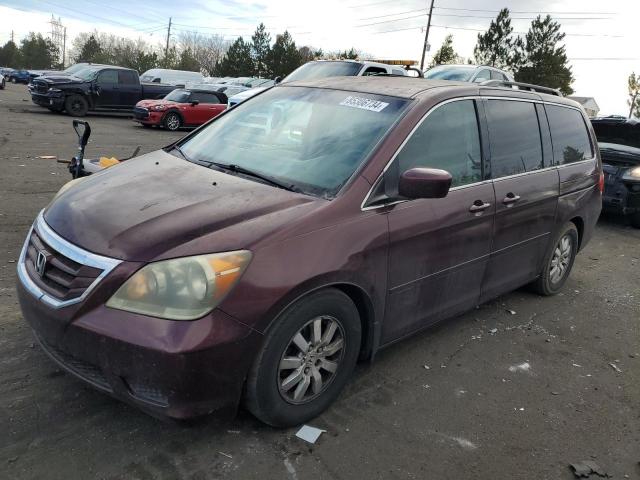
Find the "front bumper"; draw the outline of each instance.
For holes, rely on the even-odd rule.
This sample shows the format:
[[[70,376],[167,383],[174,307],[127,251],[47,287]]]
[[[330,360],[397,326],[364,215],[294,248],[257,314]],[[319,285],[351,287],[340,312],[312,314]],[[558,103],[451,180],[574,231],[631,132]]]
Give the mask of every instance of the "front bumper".
[[[140,265],[122,262],[109,273],[81,302],[55,306],[34,295],[33,285],[27,286],[19,278],[17,288],[19,301],[23,315],[45,352],[60,366],[93,387],[156,416],[180,419],[195,417],[216,411],[225,416],[233,416],[239,403],[245,378],[262,339],[261,335],[218,309],[196,321],[172,321],[130,313],[105,307],[105,302],[115,291]]]
[[[139,123],[143,124],[152,125],[161,125],[162,123],[164,112],[160,111],[154,111],[136,107],[134,109],[133,116],[132,120]]]
[[[603,196],[603,210],[607,212],[616,213],[627,215],[640,212],[640,182],[625,182],[618,178],[614,178],[605,184],[605,190]]]
[[[37,105],[49,108],[53,108],[60,109],[64,107],[64,96],[61,94],[46,94],[34,92],[32,90],[31,95],[32,101]]]

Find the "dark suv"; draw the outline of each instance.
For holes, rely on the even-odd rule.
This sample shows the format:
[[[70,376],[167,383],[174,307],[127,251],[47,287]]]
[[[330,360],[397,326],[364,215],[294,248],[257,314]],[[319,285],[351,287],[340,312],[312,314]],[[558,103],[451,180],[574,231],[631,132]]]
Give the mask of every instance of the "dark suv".
[[[632,225],[636,228],[640,228],[640,121],[614,116],[593,119],[591,121],[599,143],[605,177],[605,189],[603,199],[603,207],[605,211],[624,215],[628,217]]]
[[[170,147],[127,161],[63,188],[37,218],[26,239],[18,266],[18,293],[23,314],[43,348],[58,364],[94,387],[158,415],[185,418],[243,404],[261,420],[279,426],[300,424],[323,411],[334,401],[347,382],[358,359],[371,358],[382,347],[527,283],[544,296],[557,293],[568,278],[576,255],[589,241],[601,209],[603,180],[598,150],[585,113],[577,103],[557,96],[463,83],[392,77],[343,77],[279,85],[233,108]]]

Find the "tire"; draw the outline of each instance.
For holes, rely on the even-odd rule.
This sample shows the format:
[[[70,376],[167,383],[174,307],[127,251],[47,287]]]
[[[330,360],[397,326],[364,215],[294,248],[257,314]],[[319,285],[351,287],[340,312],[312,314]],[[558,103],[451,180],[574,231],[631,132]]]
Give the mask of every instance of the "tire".
[[[361,336],[361,324],[357,308],[348,296],[336,289],[326,289],[311,294],[285,310],[278,318],[266,336],[262,349],[257,356],[246,381],[244,402],[248,410],[261,421],[276,427],[287,427],[301,424],[323,412],[338,396],[351,376],[359,355]],[[302,352],[299,334],[303,341],[309,340],[307,353]],[[320,325],[320,335],[314,334],[316,325]]]
[[[167,130],[174,131],[178,130],[182,125],[182,120],[179,114],[174,112],[168,112],[165,116],[163,120],[163,125]]]
[[[88,110],[88,103],[85,98],[79,95],[71,95],[66,98],[64,103],[66,112],[70,115],[76,117],[83,117],[87,114]]]
[[[570,274],[577,253],[579,236],[576,226],[570,222],[565,225],[554,239],[549,250],[545,256],[541,275],[531,285],[534,291],[539,294],[545,296],[551,296],[556,294],[561,290]]]
[[[3,79],[0,86],[0,89],[3,89],[4,91],[5,87],[5,80]]]
[[[636,213],[630,215],[629,218],[631,225],[635,228],[636,228],[640,229],[640,212],[636,212]]]
[[[149,129],[153,126],[149,124],[145,124],[143,123],[141,124],[143,128],[148,129]]]

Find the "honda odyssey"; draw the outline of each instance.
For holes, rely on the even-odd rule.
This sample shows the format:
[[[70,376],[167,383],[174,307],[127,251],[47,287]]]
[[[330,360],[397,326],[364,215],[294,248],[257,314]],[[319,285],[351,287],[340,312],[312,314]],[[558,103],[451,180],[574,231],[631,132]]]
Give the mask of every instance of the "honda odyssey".
[[[246,406],[258,419],[275,426],[297,425],[321,413],[339,396],[358,360],[371,360],[380,348],[528,283],[541,295],[554,295],[564,286],[577,254],[589,241],[601,209],[603,178],[599,154],[588,119],[579,104],[560,96],[522,90],[404,77],[343,77],[282,84],[240,104],[174,144],[66,185],[37,217],[26,239],[18,266],[18,291],[22,311],[44,351],[58,364],[91,386],[156,415],[181,419]]]

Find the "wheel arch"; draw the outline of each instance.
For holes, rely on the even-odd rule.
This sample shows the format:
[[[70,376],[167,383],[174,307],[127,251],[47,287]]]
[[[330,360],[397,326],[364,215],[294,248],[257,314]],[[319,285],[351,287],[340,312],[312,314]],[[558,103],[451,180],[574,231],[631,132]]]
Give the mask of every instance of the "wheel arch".
[[[578,250],[580,250],[582,246],[582,241],[584,233],[584,227],[585,227],[583,218],[579,216],[576,216],[572,218],[568,221],[574,224],[578,232]]]
[[[164,124],[166,117],[169,113],[174,113],[178,115],[181,121],[181,126],[185,126],[185,122],[184,117],[180,111],[178,109],[174,108],[168,108],[164,113],[161,119],[161,124]]]
[[[361,323],[362,335],[359,356],[359,360],[366,360],[372,358],[374,353],[374,346],[376,319],[376,309],[372,298],[365,288],[351,281],[345,281],[336,280],[332,281],[319,281],[306,283],[288,294],[278,305],[274,312],[267,317],[270,319],[263,332],[265,336],[275,325],[280,315],[292,305],[310,295],[319,291],[332,288],[338,290],[346,295],[352,300],[358,311]]]

